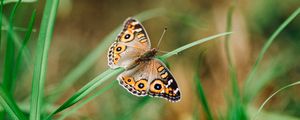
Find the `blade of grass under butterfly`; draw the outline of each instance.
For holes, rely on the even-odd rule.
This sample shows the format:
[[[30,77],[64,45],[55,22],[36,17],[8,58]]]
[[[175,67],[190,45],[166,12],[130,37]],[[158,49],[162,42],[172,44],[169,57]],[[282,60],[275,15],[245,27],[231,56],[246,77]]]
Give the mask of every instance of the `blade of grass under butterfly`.
[[[67,108],[73,105],[81,100],[86,96],[93,90],[97,87],[104,83],[106,81],[113,76],[119,74],[125,70],[122,68],[118,68],[120,69],[114,69],[116,70],[109,69],[99,75],[92,80],[87,84],[84,86],[79,90],[70,98],[65,102],[57,109],[53,112],[47,117],[47,120],[51,120],[53,116],[54,115],[59,112],[62,111]]]
[[[19,50],[16,58],[16,64],[14,72],[14,79],[12,79],[12,88],[13,86],[12,90],[14,90],[16,80],[17,80],[18,73],[20,72],[20,69],[23,58],[22,54],[23,54],[25,47],[26,47],[31,35],[35,20],[36,15],[36,11],[35,9],[32,13],[31,19],[30,19],[27,32],[26,31],[25,37],[23,41],[22,46]]]
[[[49,102],[53,102],[55,101],[62,96],[64,92],[62,91],[65,91],[71,87],[76,81],[81,76],[89,69],[93,66],[93,65],[99,58],[103,53],[107,52],[107,46],[109,46],[115,39],[115,38],[119,32],[122,28],[122,25],[121,25],[114,30],[102,40],[96,48],[89,54],[69,73],[63,78],[62,83],[57,83],[60,84],[55,86],[58,86],[49,92],[51,92],[49,95]],[[164,11],[161,9],[154,9],[146,11],[145,11],[135,16],[141,21],[144,21],[149,19],[155,17],[162,15]]]
[[[261,111],[267,102],[274,96],[280,92],[288,88],[293,86],[298,85],[300,84],[300,81],[299,81],[292,83],[281,88],[268,97],[262,104],[259,108],[257,112],[258,113],[254,113],[256,114],[252,117],[252,120],[256,120],[258,116],[258,115]]]
[[[101,85],[102,83],[106,81],[113,76],[119,74],[125,70],[123,68],[119,68],[114,70],[109,69],[102,73],[96,77],[91,81],[79,90],[70,98],[65,102],[57,109],[48,116],[47,119],[48,120],[52,119],[53,115],[54,115],[73,105],[78,102],[91,92],[93,90],[97,87]],[[189,44],[185,45],[170,52],[162,56],[165,59],[182,51],[186,49],[194,46],[219,37],[231,34],[231,32],[226,32],[228,33],[222,33],[212,36],[202,39],[195,41]]]
[[[26,118],[24,114],[22,112],[18,107],[15,102],[9,95],[10,93],[6,91],[3,87],[4,86],[0,86],[0,103],[4,110],[9,114],[10,118],[10,119],[17,120],[26,120]]]
[[[290,23],[291,23],[291,21],[295,19],[295,18],[300,12],[300,7],[292,13],[276,30],[267,41],[264,45],[262,49],[258,55],[258,56],[254,64],[253,65],[251,70],[247,78],[244,87],[245,85],[244,89],[245,87],[244,91],[247,92],[247,90],[249,90],[247,86],[251,84],[250,83],[254,77],[256,73],[258,66],[262,59],[263,59],[264,55],[273,42],[274,40],[285,27]]]
[[[63,120],[68,116],[74,113],[79,109],[92,100],[103,93],[107,91],[113,87],[113,85],[116,85],[117,83],[117,81],[114,81],[112,82],[108,85],[101,89],[90,97],[84,100],[80,103],[72,108],[70,108],[72,109],[63,113],[62,114],[58,119],[59,120]]]
[[[50,45],[52,37],[54,24],[55,19],[58,6],[59,0],[46,0],[46,2],[42,19],[39,33],[37,46],[36,51],[36,57],[34,66],[34,70],[32,84],[32,88],[31,101],[30,106],[31,104],[30,116],[30,120],[39,120],[42,113],[41,108],[42,110],[43,100],[44,85],[47,68],[48,52]]]

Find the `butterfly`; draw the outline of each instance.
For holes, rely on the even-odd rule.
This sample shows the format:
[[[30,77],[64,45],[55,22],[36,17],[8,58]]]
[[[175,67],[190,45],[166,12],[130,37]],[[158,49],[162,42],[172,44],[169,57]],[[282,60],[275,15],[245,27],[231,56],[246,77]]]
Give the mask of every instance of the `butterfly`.
[[[179,88],[172,74],[163,62],[155,57],[156,53],[158,52],[156,48],[151,48],[151,43],[146,31],[143,26],[139,21],[135,19],[130,17],[125,20],[123,29],[117,37],[116,41],[111,45],[108,51],[108,66],[113,69],[120,67],[125,68],[125,71],[118,76],[117,79],[120,85],[124,87],[127,91],[134,95],[139,96],[147,96],[164,98],[171,102],[175,102],[179,101],[181,97]]]

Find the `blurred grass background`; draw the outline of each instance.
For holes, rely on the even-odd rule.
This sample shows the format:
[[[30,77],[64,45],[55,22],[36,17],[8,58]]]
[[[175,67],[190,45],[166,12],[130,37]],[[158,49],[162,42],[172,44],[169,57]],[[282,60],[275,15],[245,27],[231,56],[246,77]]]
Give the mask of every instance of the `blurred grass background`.
[[[133,96],[117,84],[113,76],[109,82],[105,82],[83,100],[71,107],[55,115],[53,119],[81,120],[82,119],[91,120],[106,119],[110,120],[119,119],[150,120],[159,119],[191,120],[195,119],[208,120],[218,119],[233,120],[251,119],[266,98],[280,88],[300,80],[300,64],[299,60],[300,42],[300,16],[296,17],[275,39],[259,64],[256,74],[249,84],[244,84],[257,57],[263,46],[274,32],[300,5],[300,0],[239,0],[191,0],[185,1],[175,0],[133,1],[87,0],[61,0],[58,7],[51,44],[48,55],[48,65],[45,78],[43,101],[41,111],[43,120],[54,111],[86,84],[108,68],[106,58],[106,53],[109,46],[120,31],[120,26],[127,17],[136,16],[142,22],[148,33],[152,43],[152,47],[156,47],[159,38],[166,25],[168,30],[162,42],[160,50],[171,51],[201,38],[228,31],[230,26],[233,32],[228,39],[228,46],[233,66],[236,73],[236,80],[231,75],[229,69],[228,54],[226,54],[226,42],[224,37],[189,49],[167,59],[170,69],[176,78],[182,93],[182,100],[177,103],[170,103],[162,99],[146,97],[142,98]],[[32,80],[36,57],[39,51],[37,46],[41,23],[46,1],[22,0],[4,0],[1,6],[1,15],[0,68],[1,87],[0,94],[4,101],[13,101],[10,105],[23,113],[16,113],[25,119],[29,118],[30,110],[30,97],[32,93]],[[263,120],[295,120],[300,119],[300,105],[299,86],[295,86],[279,93],[270,100],[257,118]],[[12,119],[9,111],[2,105],[0,119]],[[233,5],[232,16],[228,14]],[[231,25],[227,23],[231,21]]]

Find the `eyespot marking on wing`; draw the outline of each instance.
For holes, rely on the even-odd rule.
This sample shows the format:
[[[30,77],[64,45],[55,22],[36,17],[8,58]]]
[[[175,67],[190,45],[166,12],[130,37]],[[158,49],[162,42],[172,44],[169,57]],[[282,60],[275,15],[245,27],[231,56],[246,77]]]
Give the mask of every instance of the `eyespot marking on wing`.
[[[124,45],[118,44],[114,49],[114,53],[117,54],[119,54],[125,51],[127,47]]]
[[[142,80],[138,80],[135,84],[134,88],[139,91],[146,91],[147,89],[147,80],[145,79],[140,79]]]
[[[157,79],[153,81],[150,85],[150,89],[149,90],[154,93],[158,93],[157,94],[162,92],[165,88],[164,87],[164,83],[159,79]]]
[[[120,41],[125,42],[129,42],[133,40],[134,40],[134,32],[133,34],[132,30],[126,30],[123,34],[121,38],[120,37]]]
[[[127,84],[133,86],[135,85],[135,82],[133,77],[125,76],[121,78],[123,79],[122,80]]]

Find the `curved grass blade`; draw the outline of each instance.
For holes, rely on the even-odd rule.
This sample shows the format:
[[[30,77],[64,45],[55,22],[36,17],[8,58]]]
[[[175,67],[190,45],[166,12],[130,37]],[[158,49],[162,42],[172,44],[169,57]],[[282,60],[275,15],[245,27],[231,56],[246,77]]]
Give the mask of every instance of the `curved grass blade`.
[[[91,81],[79,90],[70,98],[65,102],[57,109],[53,112],[47,117],[47,120],[51,120],[53,116],[54,115],[59,112],[73,105],[81,100],[93,90],[97,87],[99,86],[113,76],[119,74],[125,70],[122,68],[118,68],[120,69],[114,69],[116,70],[109,69],[104,72],[96,77]]]
[[[99,75],[83,87],[78,91],[70,98],[65,102],[56,110],[50,114],[47,118],[47,120],[48,120],[52,119],[53,115],[54,115],[73,105],[78,102],[91,92],[93,90],[97,87],[101,85],[102,83],[106,81],[113,76],[119,74],[125,70],[124,68],[119,68],[114,70],[110,69],[106,70],[106,71]],[[194,46],[219,37],[231,34],[231,32],[226,32],[228,33],[222,33],[212,36],[202,39],[195,41],[189,44],[185,45],[170,52],[162,56],[165,59],[182,51],[186,49]]]
[[[200,81],[200,77],[199,74],[196,74],[194,78],[194,81],[195,79],[198,95],[198,97],[203,107],[206,117],[207,120],[213,120],[213,115],[212,117],[211,111],[208,104],[207,100],[204,93],[202,85]]]
[[[151,97],[147,96],[148,97],[145,97],[140,100],[139,101],[137,104],[136,103],[134,108],[129,110],[130,111],[127,111],[122,114],[118,116],[117,116],[115,120],[132,120],[134,115],[134,113],[138,111],[150,101]]]
[[[4,64],[3,82],[3,85],[4,89],[5,89],[12,92],[12,83],[14,76],[15,60],[15,45],[12,39],[13,27],[13,25],[15,14],[21,2],[21,0],[18,0],[18,1],[14,6],[9,19],[9,28],[8,30],[6,50]]]
[[[251,83],[248,88],[251,90],[244,94],[244,99],[245,103],[247,103],[254,99],[256,95],[260,93],[268,84],[277,78],[287,73],[292,67],[299,62],[298,59],[300,58],[296,57],[295,59],[295,54],[292,53],[294,52],[290,50],[286,50],[284,51],[276,53],[279,54],[270,60],[266,61],[266,64],[263,65],[266,67],[262,67],[265,69],[259,69],[257,76],[254,79],[257,81]]]
[[[22,46],[19,50],[16,58],[16,64],[15,69],[13,73],[14,73],[13,77],[15,77],[11,80],[12,84],[12,91],[14,91],[15,85],[16,80],[17,80],[18,73],[20,72],[20,68],[23,58],[22,53],[23,55],[24,50],[26,47],[31,35],[33,28],[35,20],[36,15],[36,11],[35,9],[32,13],[31,19],[30,19],[27,31],[25,35],[25,37],[23,41]]]
[[[16,49],[20,49],[22,45],[20,36],[14,31],[13,31],[9,34],[11,34],[12,40],[13,40],[16,47]],[[31,60],[31,56],[28,48],[26,47],[25,46],[24,51],[22,55],[27,66],[30,66],[31,65],[30,58]],[[5,25],[9,25],[9,21],[7,19],[3,14],[2,17],[2,24]]]
[[[252,120],[256,120],[258,116],[258,115],[261,111],[267,102],[274,96],[278,93],[290,87],[300,84],[300,81],[296,81],[298,82],[295,82],[291,84],[285,86],[281,88],[268,97],[262,104],[259,108],[257,112],[254,116]]]
[[[62,83],[58,83],[57,87],[51,91],[49,99],[49,102],[51,102],[55,101],[62,96],[64,92],[62,91],[65,91],[71,87],[76,81],[81,76],[89,69],[93,66],[94,63],[98,60],[101,55],[107,51],[107,46],[109,46],[115,39],[115,38],[119,32],[122,28],[122,25],[121,25],[114,30],[102,40],[104,42],[100,42],[98,46],[86,57],[69,73],[63,78]],[[141,21],[141,22],[149,19],[155,17],[162,15],[164,11],[161,9],[153,9],[141,13],[135,16]]]
[[[26,118],[19,108],[18,107],[15,102],[10,96],[9,98],[9,92],[6,91],[3,87],[2,85],[0,88],[0,103],[1,105],[10,116],[11,119],[18,120],[26,120]]]
[[[83,101],[81,103],[74,107],[70,110],[62,114],[58,119],[59,120],[63,120],[68,116],[75,112],[89,102],[103,93],[107,91],[113,87],[113,85],[117,84],[117,81],[113,81],[113,82],[103,88],[90,97]]]
[[[161,56],[161,58],[165,59],[172,56],[177,54],[182,51],[197,45],[203,43],[214,39],[219,37],[228,35],[232,33],[233,32],[224,32],[226,33],[221,33],[216,35],[210,36],[203,39],[198,40],[183,46],[176,49],[168,53]]]
[[[56,17],[56,13],[58,6],[59,0],[47,0],[46,3],[42,19],[40,31],[38,38],[38,42],[36,50],[36,56],[32,83],[32,87],[31,104],[30,102],[31,107],[30,114],[30,120],[39,120],[42,113],[41,108],[43,104],[43,100],[44,85],[47,67],[48,53],[52,37],[55,18]]]
[[[263,59],[264,55],[268,49],[271,45],[274,40],[282,30],[284,30],[285,27],[290,23],[291,23],[291,21],[295,19],[295,17],[299,15],[300,11],[300,7],[292,13],[279,27],[271,36],[264,45],[257,58],[254,64],[253,65],[251,70],[247,78],[244,86],[245,90],[243,91],[247,92],[248,88],[247,86],[251,84],[250,83],[254,77],[256,73],[258,66],[262,59]]]

